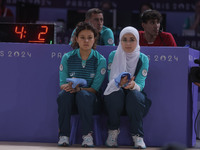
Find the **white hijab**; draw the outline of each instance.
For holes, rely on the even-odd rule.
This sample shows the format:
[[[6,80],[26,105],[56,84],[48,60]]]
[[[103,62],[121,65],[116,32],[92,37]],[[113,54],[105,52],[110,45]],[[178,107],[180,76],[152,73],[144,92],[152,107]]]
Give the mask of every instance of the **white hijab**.
[[[104,95],[108,95],[111,93],[120,89],[120,87],[117,87],[114,80],[120,73],[125,72],[129,72],[131,75],[132,78],[135,72],[140,55],[139,35],[138,31],[134,27],[128,26],[129,27],[125,27],[120,33],[119,44],[116,51],[111,67],[111,69],[109,78],[109,82],[107,87],[104,93]],[[123,49],[121,45],[121,40],[124,34],[128,34],[126,33],[130,33],[134,35],[137,41],[137,45],[134,51],[130,53],[126,53]]]

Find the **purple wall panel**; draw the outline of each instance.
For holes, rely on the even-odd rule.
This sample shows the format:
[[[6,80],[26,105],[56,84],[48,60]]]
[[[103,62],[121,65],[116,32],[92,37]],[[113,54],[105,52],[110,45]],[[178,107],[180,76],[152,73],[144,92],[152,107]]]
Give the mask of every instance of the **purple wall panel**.
[[[57,142],[58,131],[57,106],[56,100],[59,90],[59,66],[62,55],[70,49],[70,47],[66,45],[27,44],[9,43],[0,43],[0,69],[1,67],[0,84],[0,141],[20,141],[43,142]],[[167,143],[172,142],[178,142],[186,145],[190,147],[195,144],[194,123],[194,119],[196,115],[197,91],[197,87],[188,82],[189,67],[194,65],[193,60],[199,56],[199,52],[192,49],[180,47],[142,47],[141,51],[148,55],[150,59],[150,66],[146,83],[145,91],[150,99],[152,100],[152,106],[148,115],[145,117],[144,122],[145,140],[148,146],[162,146]],[[115,49],[117,47],[105,46],[100,46],[96,49],[107,58],[110,51]]]

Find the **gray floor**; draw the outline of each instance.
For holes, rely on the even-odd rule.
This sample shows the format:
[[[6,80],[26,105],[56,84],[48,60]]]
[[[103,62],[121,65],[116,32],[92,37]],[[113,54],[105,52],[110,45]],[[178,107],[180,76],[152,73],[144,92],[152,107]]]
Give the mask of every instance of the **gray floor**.
[[[200,149],[200,140],[196,140],[196,143],[195,147]]]
[[[0,142],[0,150],[62,150],[77,150],[81,149],[88,150],[102,150],[106,149],[111,150],[117,149],[115,150],[124,150],[124,149],[128,150],[132,150],[134,149],[130,146],[124,146],[116,148],[97,147],[91,148],[83,148],[79,145],[74,145],[70,147],[58,147],[56,143],[37,143],[15,142]],[[194,148],[187,148],[187,150],[199,150],[200,148],[200,140],[197,140],[196,144]],[[161,147],[149,147],[145,150],[161,150]]]

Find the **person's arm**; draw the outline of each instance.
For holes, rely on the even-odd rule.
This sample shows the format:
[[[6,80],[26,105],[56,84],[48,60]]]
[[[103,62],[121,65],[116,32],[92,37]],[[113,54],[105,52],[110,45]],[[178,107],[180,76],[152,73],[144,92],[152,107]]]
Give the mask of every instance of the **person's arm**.
[[[61,90],[65,90],[67,92],[71,92],[71,94],[74,90],[72,87],[72,82],[69,82],[69,84],[66,80],[66,78],[69,78],[68,71],[68,62],[67,64],[68,60],[69,56],[70,56],[70,52],[69,52],[65,54],[64,54],[61,60],[60,66],[59,68],[59,72],[60,88]]]
[[[90,87],[91,88],[81,88],[79,87],[78,91],[83,90],[85,90],[93,93],[96,94],[98,92],[96,90]]]
[[[194,22],[190,27],[190,29],[194,30],[198,30],[197,29],[200,23],[200,15],[198,13],[197,15]]]
[[[115,46],[114,39],[114,35],[111,29],[109,28],[107,28],[103,33],[101,36],[103,36],[102,39],[103,37],[104,45],[106,45]]]
[[[71,87],[72,83],[71,82],[67,84],[65,84],[61,85],[65,88],[62,90],[65,90],[67,92],[74,93],[78,92],[82,90],[85,90],[93,93],[96,94],[97,92],[94,88],[88,87],[90,88],[79,87],[79,85],[78,85],[74,88]]]
[[[72,82],[68,82],[70,83],[62,84],[60,87],[61,90],[65,90],[66,92],[75,93],[73,92],[77,91],[78,88],[73,89],[72,86]]]
[[[135,78],[135,84],[136,84],[135,86],[139,86],[140,91],[142,91],[145,85],[145,81],[147,76],[149,65],[149,60],[147,56],[143,54],[142,54],[143,56],[141,57],[142,63],[142,65],[136,77]],[[137,87],[133,87],[135,88]]]
[[[196,82],[193,83],[198,86],[199,87],[200,87],[200,83]]]
[[[65,84],[67,84],[66,79],[66,78],[70,77],[68,75],[68,63],[67,65],[68,57],[68,53],[67,53],[63,55],[60,65],[59,69],[59,73],[60,85],[61,89],[63,89],[62,85]]]
[[[114,58],[114,56],[116,52],[116,50],[112,51],[109,55],[108,60],[108,70],[107,68],[108,76],[108,81],[111,81],[109,79],[111,68],[112,63]]]
[[[95,76],[93,80],[93,83],[92,83],[90,88],[83,88],[83,90],[85,90],[95,93],[98,91],[101,86],[104,79],[105,77],[107,64],[106,66],[106,59],[101,55],[99,55],[98,62],[98,67],[97,67]]]
[[[173,36],[171,33],[166,33],[165,37],[166,36],[165,38],[164,36],[164,41],[165,45],[163,46],[169,46],[176,47],[177,45]]]
[[[74,29],[71,35],[70,41],[69,44],[70,46],[72,43],[72,37],[73,37],[76,30],[77,29]]]

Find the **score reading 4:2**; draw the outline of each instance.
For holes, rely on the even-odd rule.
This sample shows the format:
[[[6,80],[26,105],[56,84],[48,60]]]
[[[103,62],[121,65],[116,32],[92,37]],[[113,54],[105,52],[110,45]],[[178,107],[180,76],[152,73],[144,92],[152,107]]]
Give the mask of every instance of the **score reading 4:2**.
[[[28,43],[40,43],[55,44],[54,34],[55,30],[54,29],[54,24],[35,24],[15,23],[11,24],[5,23],[0,23],[0,42],[9,42]]]
[[[37,29],[36,32],[36,34],[33,34],[27,33],[27,28],[26,30],[25,26],[21,26],[17,25],[16,27],[15,25],[15,32],[19,37],[20,41],[21,40],[28,38],[29,39],[28,42],[33,43],[45,43],[45,40],[48,32],[48,28],[45,24],[45,26],[43,25],[39,27],[36,27],[41,29]],[[27,37],[27,36],[31,36],[32,37]],[[37,34],[37,32],[38,32],[40,33]],[[35,36],[37,37],[34,37]]]

